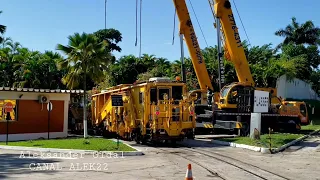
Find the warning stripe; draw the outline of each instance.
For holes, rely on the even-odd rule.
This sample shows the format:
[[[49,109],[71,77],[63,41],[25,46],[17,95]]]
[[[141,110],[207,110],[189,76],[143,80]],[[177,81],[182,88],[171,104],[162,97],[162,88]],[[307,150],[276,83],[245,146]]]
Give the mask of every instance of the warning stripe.
[[[210,123],[203,123],[203,127],[206,128],[213,128],[214,126]]]
[[[244,116],[248,116],[252,114],[250,113],[216,113],[219,115],[233,115]],[[287,115],[273,114],[261,114],[261,116],[281,116],[294,117],[298,117],[298,115]]]

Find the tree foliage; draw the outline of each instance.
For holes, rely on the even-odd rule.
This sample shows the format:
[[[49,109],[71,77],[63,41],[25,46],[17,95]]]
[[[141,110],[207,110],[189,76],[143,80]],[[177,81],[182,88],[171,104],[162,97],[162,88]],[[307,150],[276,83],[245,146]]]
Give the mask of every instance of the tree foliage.
[[[66,59],[57,52],[48,51],[43,53],[36,51],[32,51],[27,48],[22,46],[19,42],[15,42],[9,37],[5,37],[1,36],[2,40],[0,47],[0,86],[31,87],[36,88],[57,89],[70,88],[74,89],[79,88],[91,89],[92,87],[97,86],[102,89],[119,84],[129,84],[139,81],[143,81],[153,77],[161,77],[165,76],[173,79],[177,76],[181,76],[181,60],[168,59],[154,55],[145,54],[140,58],[133,55],[124,55],[117,59],[111,53],[115,51],[121,52],[122,50],[118,43],[122,41],[122,34],[117,30],[112,28],[107,30],[102,29],[90,34],[85,33],[81,34],[77,33],[69,37],[69,44],[65,46],[63,45],[58,45],[58,49],[65,53]],[[318,28],[310,21],[300,24],[293,17],[291,23],[284,28],[275,32],[276,35],[284,38],[282,43],[275,48],[272,48],[272,44],[267,44],[260,46],[250,46],[245,40],[243,44],[253,77],[258,87],[275,87],[277,79],[282,75],[286,75],[290,78],[296,77],[309,82],[316,91],[320,93],[320,87],[319,83],[320,75],[318,68],[320,61],[318,46],[320,33]],[[202,49],[202,53],[214,88],[217,89],[218,75],[217,46]],[[199,88],[199,84],[190,58],[185,58],[186,73],[189,90]],[[224,57],[225,79],[226,83],[230,83],[238,80],[232,63],[228,61]],[[0,35],[4,33],[2,24],[0,31]],[[278,48],[281,51],[277,53]]]
[[[63,58],[60,54],[49,51],[42,53],[35,51],[31,51],[26,48],[21,46],[19,42],[14,42],[9,38],[5,38],[2,49],[0,47],[0,86],[11,87],[43,88],[46,89],[60,89],[65,88],[65,85],[61,82],[61,78],[65,72],[64,70],[58,70],[56,63]]]
[[[4,34],[6,30],[6,26],[1,24],[0,23],[0,43],[2,43],[3,39],[3,37],[1,35],[3,35]],[[2,11],[0,11],[0,16],[2,13]]]
[[[295,17],[292,17],[291,22],[292,23],[288,25],[283,29],[281,29],[275,32],[275,35],[280,36],[285,38],[283,42],[277,46],[279,47],[292,43],[299,45],[301,44],[316,45],[320,45],[320,38],[319,40],[320,32],[320,28],[316,27],[315,26],[311,20],[304,22],[306,23],[300,24],[298,23]]]
[[[122,34],[118,30],[111,28],[109,29],[102,29],[97,31],[93,33],[98,39],[99,42],[106,40],[108,44],[108,46],[106,46],[107,51],[112,52],[112,51],[116,51],[121,52],[122,49],[118,45],[118,43],[122,41]]]

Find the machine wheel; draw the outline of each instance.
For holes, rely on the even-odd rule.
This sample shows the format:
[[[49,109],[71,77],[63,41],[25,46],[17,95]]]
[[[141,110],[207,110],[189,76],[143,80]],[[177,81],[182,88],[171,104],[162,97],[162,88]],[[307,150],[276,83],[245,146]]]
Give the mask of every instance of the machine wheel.
[[[298,132],[299,131],[296,127],[297,123],[293,120],[289,120],[288,123],[289,124],[288,127],[289,132],[294,133]]]
[[[176,140],[171,140],[170,142],[172,147],[175,147],[176,145]]]
[[[195,137],[195,135],[194,130],[191,130],[187,132],[187,139],[194,139]]]
[[[135,131],[132,135],[134,140],[135,140],[137,144],[140,144],[141,139],[141,135],[139,130],[135,130]]]
[[[144,145],[148,142],[147,141],[146,136],[142,136],[141,140],[141,144]]]

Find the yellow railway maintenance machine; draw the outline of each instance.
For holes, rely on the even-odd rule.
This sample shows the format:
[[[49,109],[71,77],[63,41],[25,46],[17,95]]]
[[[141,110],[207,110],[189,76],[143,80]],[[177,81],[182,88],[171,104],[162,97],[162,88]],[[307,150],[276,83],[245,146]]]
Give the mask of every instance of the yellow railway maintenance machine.
[[[114,134],[128,140],[135,140],[137,143],[151,141],[155,142],[160,141],[170,141],[174,143],[185,138],[194,138],[195,119],[194,110],[194,104],[190,101],[187,100],[187,89],[186,84],[178,81],[173,81],[168,78],[158,78],[151,78],[147,81],[134,84],[123,84],[109,88],[100,93],[94,94],[92,96],[92,114],[93,126],[99,127],[103,129],[105,135],[110,134]]]

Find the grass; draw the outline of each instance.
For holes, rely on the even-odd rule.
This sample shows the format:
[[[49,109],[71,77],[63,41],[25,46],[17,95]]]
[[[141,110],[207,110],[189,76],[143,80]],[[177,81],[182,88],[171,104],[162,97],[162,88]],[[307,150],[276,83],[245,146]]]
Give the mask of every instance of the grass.
[[[301,129],[303,131],[309,131],[307,130],[312,131],[320,129],[320,125],[308,125],[306,126],[302,126]]]
[[[232,142],[240,144],[244,144],[253,146],[264,147],[269,147],[269,135],[267,134],[265,134],[260,136],[260,140],[254,140],[249,137],[240,137],[230,138],[226,138],[218,139],[222,141]],[[275,134],[271,134],[271,147],[274,148],[278,148],[285,144],[286,144],[298,138],[304,136],[301,134],[289,134],[273,133]]]
[[[90,138],[86,139],[80,138],[68,138],[66,139],[61,139],[39,140],[20,141],[14,142],[8,142],[9,147],[10,146],[21,146],[30,147],[47,148],[51,148],[70,149],[89,150],[104,151],[136,151],[136,150],[120,142],[119,143],[119,150],[117,148],[117,143],[116,141],[100,138]],[[5,142],[0,142],[0,145],[5,145]]]
[[[316,130],[320,129],[320,119],[314,119],[312,125],[302,126],[301,127],[301,131],[297,134],[276,133],[271,134],[271,147],[274,148],[278,148],[292,141],[312,132]],[[265,134],[260,136],[260,140],[254,140],[249,137],[244,137],[226,138],[216,139],[218,140],[230,142],[234,142],[235,143],[248,145],[252,146],[265,147],[269,148],[269,134]]]

